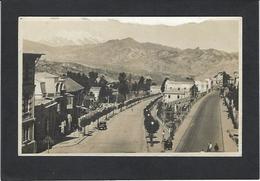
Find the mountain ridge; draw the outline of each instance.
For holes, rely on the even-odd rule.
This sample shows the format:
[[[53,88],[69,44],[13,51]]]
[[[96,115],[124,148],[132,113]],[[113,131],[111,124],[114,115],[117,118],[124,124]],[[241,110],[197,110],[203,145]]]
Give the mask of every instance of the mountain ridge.
[[[238,70],[238,53],[228,53],[222,50],[210,49],[202,49],[198,47],[194,49],[189,48],[183,49],[175,48],[149,42],[141,43],[131,38],[123,38],[125,39],[110,40],[103,43],[92,45],[66,46],[58,47],[53,47],[35,42],[24,40],[23,45],[23,52],[40,53],[44,53],[46,60],[57,62],[72,62],[100,69],[105,69],[114,72],[122,71],[134,73],[140,75],[145,74],[166,75],[192,76],[201,79],[213,76],[216,72],[224,70],[232,74],[233,72]]]

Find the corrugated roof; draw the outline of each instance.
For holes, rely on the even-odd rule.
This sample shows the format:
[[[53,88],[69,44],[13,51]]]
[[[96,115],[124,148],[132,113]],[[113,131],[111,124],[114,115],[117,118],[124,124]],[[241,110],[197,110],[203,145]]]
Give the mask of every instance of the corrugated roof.
[[[72,79],[68,77],[66,77],[65,79],[64,77],[64,82],[66,90],[66,92],[75,92],[77,91],[82,90],[85,88]]]

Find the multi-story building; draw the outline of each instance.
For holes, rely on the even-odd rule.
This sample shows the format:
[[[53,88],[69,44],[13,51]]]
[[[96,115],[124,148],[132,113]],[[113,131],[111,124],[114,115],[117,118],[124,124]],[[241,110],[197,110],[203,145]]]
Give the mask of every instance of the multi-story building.
[[[198,90],[199,93],[203,93],[207,92],[208,88],[208,83],[205,81],[197,81],[199,80],[195,81],[195,85],[197,86]]]
[[[223,87],[223,72],[219,72],[216,76],[215,74],[216,82],[216,83],[219,87]]]
[[[211,92],[213,88],[213,80],[209,78],[205,79],[205,80],[207,84],[207,92]]]
[[[54,141],[60,137],[68,132],[70,130],[64,125],[70,125],[67,124],[68,120],[67,113],[67,100],[65,92],[65,86],[62,79],[55,75],[50,74],[45,72],[35,74],[36,89],[35,94],[35,113],[36,121],[35,136],[37,143],[38,147],[38,151],[43,151],[43,149],[46,149],[46,142],[45,138],[48,137]]]
[[[194,81],[192,78],[176,78],[173,80],[167,80],[165,83],[165,90],[163,93],[163,98],[164,102],[169,103],[175,101],[179,99],[186,98],[190,96],[191,96],[191,89],[195,82]]]
[[[85,92],[84,87],[76,82],[72,79],[68,77],[63,77],[64,83],[66,90],[67,103],[68,119],[69,117],[72,121],[71,122],[71,127],[75,128],[78,124],[78,119],[81,115],[85,111],[82,107],[84,103],[84,96],[86,95]]]
[[[23,72],[22,93],[22,153],[32,153],[36,152],[36,144],[34,136],[35,119],[34,112],[34,99],[35,85],[34,81],[35,67],[36,62],[39,60],[42,54],[23,53]]]

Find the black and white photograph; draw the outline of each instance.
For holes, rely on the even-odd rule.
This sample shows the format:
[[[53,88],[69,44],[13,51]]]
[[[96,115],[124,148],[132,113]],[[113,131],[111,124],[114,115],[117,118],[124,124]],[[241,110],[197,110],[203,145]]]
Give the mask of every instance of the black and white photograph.
[[[18,156],[156,156],[196,156],[209,157],[242,156],[242,121],[242,29],[243,17],[197,17],[137,17],[54,17],[33,17],[21,16],[18,21],[18,104]]]

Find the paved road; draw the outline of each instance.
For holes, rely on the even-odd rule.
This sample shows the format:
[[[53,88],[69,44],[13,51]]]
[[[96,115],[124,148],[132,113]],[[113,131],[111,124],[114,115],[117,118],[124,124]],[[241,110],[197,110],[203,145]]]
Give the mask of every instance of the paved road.
[[[218,144],[220,149],[219,151],[223,151],[223,146],[222,129],[219,102],[220,100],[218,92],[213,92],[204,99],[201,103],[198,109],[194,114],[193,118],[189,126],[176,149],[177,152],[195,152],[206,151],[208,143],[211,142],[213,146],[213,148],[216,143]]]
[[[93,134],[92,136],[88,137],[83,141],[77,145],[72,146],[68,147],[59,147],[51,149],[49,153],[133,153],[137,152],[139,153],[143,152],[147,152],[147,145],[145,139],[144,121],[143,110],[150,102],[153,98],[144,101],[136,105],[135,106],[124,111],[115,116],[108,121],[108,129],[103,131],[99,131]]]

